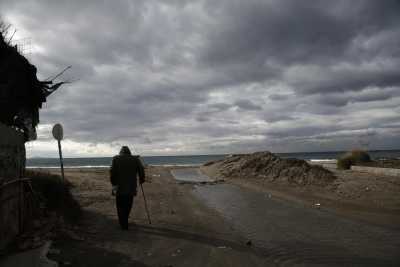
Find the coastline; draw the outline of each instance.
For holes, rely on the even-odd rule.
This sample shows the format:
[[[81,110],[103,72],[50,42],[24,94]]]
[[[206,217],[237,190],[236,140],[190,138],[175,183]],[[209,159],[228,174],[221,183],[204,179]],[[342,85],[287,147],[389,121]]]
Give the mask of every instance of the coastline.
[[[211,155],[195,155],[173,156],[142,156],[144,163],[151,166],[199,166],[211,161],[214,161],[228,157],[233,155],[223,154],[215,154]],[[309,152],[287,153],[276,153],[277,156],[284,158],[293,158],[302,159],[312,163],[322,162],[328,164],[335,162],[337,158],[346,151],[328,151],[326,152]],[[105,168],[110,166],[111,164],[112,157],[82,157],[76,158],[64,157],[64,167],[68,168],[72,167],[77,168],[85,168],[98,167]],[[26,164],[28,168],[55,168],[59,166],[59,158],[27,158]],[[381,158],[400,158],[400,150],[374,150],[370,152],[372,159]]]
[[[146,164],[146,166],[153,167],[161,167],[172,168],[177,167],[175,168],[186,167],[199,167],[199,168],[205,164],[203,163],[195,164],[191,164],[189,163],[187,164]],[[64,166],[64,169],[103,169],[110,168],[110,165],[80,165],[76,166]],[[317,164],[322,163],[327,164],[336,163],[336,160],[332,159],[313,159],[309,160],[305,160],[311,164]],[[26,169],[33,169],[31,170],[40,169],[60,169],[60,166],[27,166]]]
[[[201,164],[150,164],[145,166],[154,167],[164,167],[169,168],[178,167],[176,168],[185,167],[199,167],[203,165]],[[64,166],[64,169],[106,169],[111,167],[108,165],[82,165],[80,166]],[[26,169],[34,169],[32,170],[39,169],[60,169],[60,167],[58,166],[27,166]]]

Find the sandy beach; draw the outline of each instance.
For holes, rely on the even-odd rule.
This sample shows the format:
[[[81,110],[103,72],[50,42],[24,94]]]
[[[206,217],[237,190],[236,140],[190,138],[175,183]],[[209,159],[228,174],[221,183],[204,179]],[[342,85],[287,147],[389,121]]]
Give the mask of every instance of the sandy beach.
[[[73,230],[85,240],[79,241],[61,238],[53,245],[63,251],[58,255],[54,255],[49,257],[62,262],[70,262],[74,266],[129,266],[133,263],[138,266],[264,266],[265,260],[259,256],[246,245],[246,240],[226,226],[222,217],[216,212],[204,206],[201,202],[190,195],[192,185],[187,184],[181,185],[175,182],[169,172],[169,168],[153,167],[147,170],[147,181],[144,185],[146,196],[148,201],[152,225],[148,224],[142,196],[138,194],[134,201],[133,211],[130,218],[131,230],[127,232],[121,232],[117,220],[114,197],[111,196],[111,187],[109,183],[108,170],[104,169],[67,169],[66,174],[67,179],[75,185],[74,194],[81,204],[84,210],[84,217],[81,224]]]
[[[65,176],[74,186],[73,193],[83,208],[84,214],[82,221],[71,229],[79,237],[74,239],[60,235],[53,244],[61,253],[48,256],[56,261],[74,266],[274,266],[286,265],[307,266],[311,264],[333,266],[342,266],[346,264],[353,266],[376,266],[381,262],[385,266],[395,266],[399,261],[396,251],[396,244],[400,244],[400,231],[395,225],[399,217],[395,211],[390,209],[379,212],[377,208],[367,209],[368,205],[360,206],[357,201],[337,202],[336,194],[312,190],[300,190],[276,185],[266,187],[249,180],[234,179],[220,183],[201,183],[193,184],[176,181],[170,173],[171,167],[148,167],[147,172],[147,182],[144,186],[151,216],[152,224],[148,223],[141,193],[136,197],[130,221],[130,230],[126,232],[120,230],[118,226],[114,200],[111,193],[107,169],[68,169]],[[202,170],[212,177],[210,170]],[[317,198],[321,206],[314,206]]]

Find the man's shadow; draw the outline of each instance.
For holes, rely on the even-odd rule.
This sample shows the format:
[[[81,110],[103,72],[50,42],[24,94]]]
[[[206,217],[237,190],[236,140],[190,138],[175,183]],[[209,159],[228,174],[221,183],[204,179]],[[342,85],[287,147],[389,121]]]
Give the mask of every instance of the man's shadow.
[[[169,238],[170,239],[179,239],[215,247],[224,247],[233,249],[239,251],[254,252],[254,248],[245,243],[245,240],[234,240],[234,235],[230,234],[211,232],[208,234],[201,234],[197,232],[197,230],[189,225],[169,224],[163,221],[154,221],[150,224],[146,223],[145,219],[131,219],[130,222],[128,231],[120,230],[117,217],[114,218],[109,216],[92,211],[85,210],[84,213],[84,217],[82,222],[83,229],[91,226],[84,223],[89,221],[102,222],[98,225],[102,228],[95,232],[96,237],[105,240],[114,240],[116,234],[119,240],[136,242],[139,241],[139,235],[146,235]],[[106,234],[99,237],[98,232],[103,232]],[[106,228],[110,228],[112,229],[107,231]],[[187,228],[184,231],[183,228]],[[228,234],[230,238],[227,237]]]

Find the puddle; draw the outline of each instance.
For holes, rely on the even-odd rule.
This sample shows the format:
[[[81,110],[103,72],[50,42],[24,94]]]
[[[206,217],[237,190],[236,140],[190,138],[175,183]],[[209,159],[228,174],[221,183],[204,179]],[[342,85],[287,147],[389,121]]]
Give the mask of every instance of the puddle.
[[[396,266],[400,260],[397,252],[400,242],[400,232],[348,220],[327,212],[276,199],[270,195],[228,184],[196,186],[192,193],[206,205],[218,211],[228,222],[227,227],[232,227],[255,246],[263,251],[263,255],[271,259],[280,266],[308,266],[312,264],[327,266],[341,266],[345,265],[358,266]]]
[[[171,173],[175,179],[176,180],[181,182],[198,183],[203,183],[214,182],[214,180],[203,174],[202,174],[198,168],[186,168],[182,169],[177,169],[171,170]]]

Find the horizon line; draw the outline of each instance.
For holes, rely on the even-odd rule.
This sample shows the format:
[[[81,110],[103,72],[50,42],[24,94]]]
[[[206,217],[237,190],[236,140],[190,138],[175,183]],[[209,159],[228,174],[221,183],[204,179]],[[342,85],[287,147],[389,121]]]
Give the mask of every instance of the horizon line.
[[[245,154],[249,154],[259,152],[267,151],[269,150],[263,150],[261,151],[257,151],[245,153],[227,153],[205,154],[192,154],[170,155],[142,155],[142,157],[175,157],[196,156],[219,156],[226,155]],[[290,152],[275,152],[269,151],[270,152],[276,154],[294,154],[321,153],[338,153],[352,151],[350,150],[331,150],[327,151],[312,151]],[[85,156],[67,157],[63,157],[64,159],[89,158],[110,158],[116,156],[114,155],[112,156]],[[386,151],[400,151],[400,147],[395,149],[363,149],[363,150],[371,152]],[[37,156],[35,157],[27,157],[27,159],[38,159],[42,158],[53,159],[57,159],[60,157],[54,156]]]

